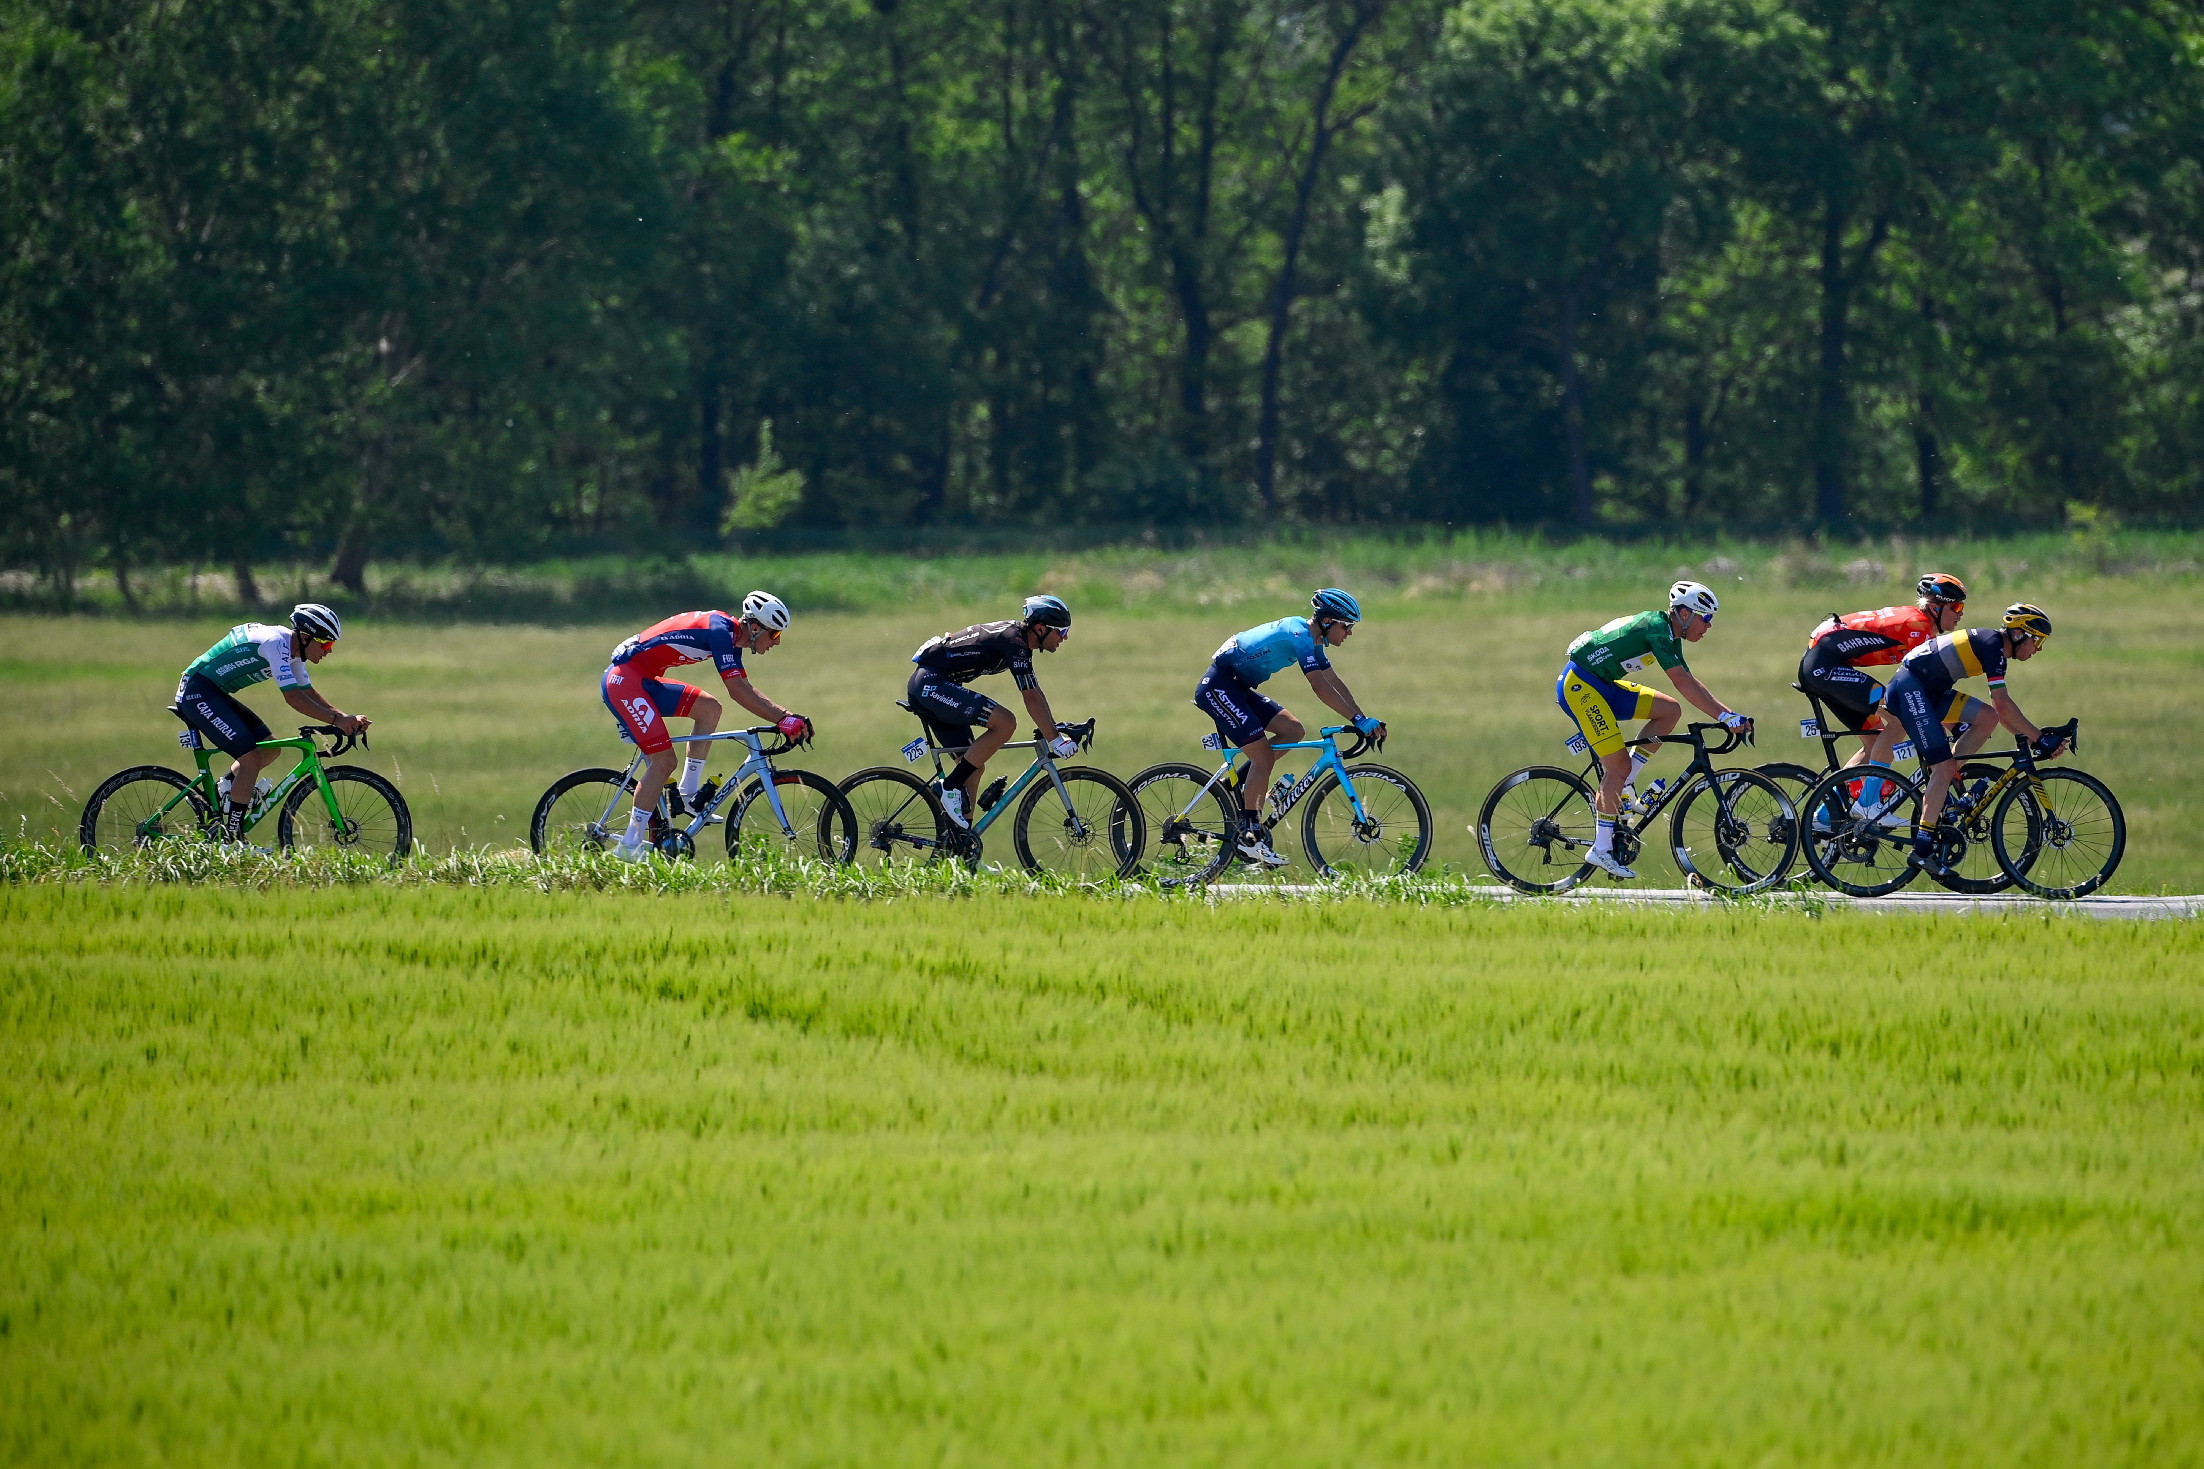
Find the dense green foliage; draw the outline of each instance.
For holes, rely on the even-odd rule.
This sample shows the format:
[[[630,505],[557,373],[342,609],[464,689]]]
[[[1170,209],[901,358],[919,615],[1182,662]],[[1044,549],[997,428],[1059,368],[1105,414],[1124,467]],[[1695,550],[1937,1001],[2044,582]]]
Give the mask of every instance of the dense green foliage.
[[[2185,1464],[2204,1435],[2204,1199],[2197,1171],[2204,1029],[2197,925],[1403,908],[994,897],[890,903],[465,890],[1,887],[0,956],[0,1456],[21,1463],[451,1464]]]
[[[623,9],[552,0],[4,0],[0,48],[0,555],[57,579],[83,566],[241,565],[288,544],[359,587],[370,551],[444,546],[487,560],[572,537],[692,547],[789,528],[1315,520],[1885,523],[2061,513],[2073,503],[2179,515],[2199,503],[2204,371],[2204,28],[2173,0],[1518,0],[1451,8],[1440,0],[649,0]]]

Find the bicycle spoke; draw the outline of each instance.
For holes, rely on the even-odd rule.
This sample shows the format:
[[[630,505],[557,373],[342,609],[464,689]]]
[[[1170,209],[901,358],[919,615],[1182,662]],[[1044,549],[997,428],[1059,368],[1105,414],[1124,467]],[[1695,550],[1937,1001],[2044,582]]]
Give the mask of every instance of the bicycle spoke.
[[[2040,769],[2026,786],[2014,789],[2000,803],[1991,834],[2001,857],[2012,867],[2020,884],[2039,896],[2063,898],[2083,896],[2101,887],[2117,868],[2125,849],[2124,815],[2110,791],[2088,774],[2065,768]]]
[[[1555,893],[1574,885],[1588,869],[1584,859],[1598,833],[1589,789],[1573,775],[1552,767],[1535,767],[1506,776],[1487,797],[1477,828],[1486,865],[1499,879],[1527,893]]]
[[[1737,894],[1757,892],[1780,880],[1796,854],[1796,813],[1786,809],[1788,799],[1773,780],[1751,771],[1725,770],[1694,782],[1682,795],[1672,826],[1673,856],[1684,873],[1704,886]]]
[[[1148,826],[1147,871],[1165,887],[1210,881],[1229,859],[1232,822],[1229,792],[1221,780],[1210,785],[1211,773],[1192,766],[1160,765],[1139,773],[1130,784]]]
[[[1035,783],[1021,802],[1014,823],[1014,842],[1021,860],[1029,870],[1053,873],[1079,881],[1097,881],[1128,872],[1141,856],[1143,823],[1138,800],[1115,778],[1092,768],[1059,768],[1064,792],[1044,778]]]
[[[1429,810],[1420,792],[1406,776],[1382,766],[1357,766],[1346,771],[1362,809],[1358,816],[1346,786],[1335,776],[1329,776],[1309,798],[1302,825],[1303,846],[1312,865],[1324,876],[1369,878],[1404,875],[1418,871],[1429,852],[1432,831]]]

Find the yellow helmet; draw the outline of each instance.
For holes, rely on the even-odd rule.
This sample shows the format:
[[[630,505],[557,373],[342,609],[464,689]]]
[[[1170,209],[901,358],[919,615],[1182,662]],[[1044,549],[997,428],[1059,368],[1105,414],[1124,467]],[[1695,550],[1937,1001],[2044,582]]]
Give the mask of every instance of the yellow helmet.
[[[2002,619],[2003,628],[2042,640],[2050,637],[2053,630],[2051,619],[2041,608],[2030,604],[2014,604],[2006,609]]]

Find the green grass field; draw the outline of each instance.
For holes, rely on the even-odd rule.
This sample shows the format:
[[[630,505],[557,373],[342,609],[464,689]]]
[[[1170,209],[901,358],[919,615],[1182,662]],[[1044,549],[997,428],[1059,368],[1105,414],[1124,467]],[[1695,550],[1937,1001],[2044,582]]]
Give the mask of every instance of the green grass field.
[[[431,848],[522,843],[535,797],[560,772],[623,759],[595,690],[608,650],[639,621],[572,626],[413,622],[357,616],[340,652],[315,675],[340,705],[378,720],[369,764],[398,780],[416,815],[416,835]],[[1372,569],[1371,619],[1336,659],[1349,684],[1394,730],[1382,759],[1410,773],[1430,796],[1439,827],[1434,859],[1485,880],[1468,827],[1493,780],[1523,763],[1567,761],[1551,687],[1566,642],[1580,630],[1658,599],[1671,572],[1707,566],[1637,566],[1650,552],[1631,552],[1629,569],[1658,584],[1620,583],[1605,571],[1486,583],[1396,567]],[[2198,891],[2204,884],[2204,793],[2184,744],[2204,723],[2204,592],[2191,561],[2101,576],[2081,565],[2030,575],[2027,560],[1991,549],[1961,560],[1985,617],[2020,595],[2049,604],[2061,631],[2045,654],[2014,673],[2014,694],[2042,722],[2084,717],[2083,765],[2111,783],[2130,819],[2129,852],[2110,892]],[[0,820],[12,835],[51,843],[72,832],[84,799],[108,772],[146,760],[182,766],[166,705],[181,667],[222,633],[229,618],[140,622],[0,616],[0,686],[13,696],[0,705]],[[1124,587],[1160,585],[1151,602],[1124,592],[1114,610],[1081,616],[1072,641],[1041,668],[1058,713],[1102,719],[1094,760],[1124,775],[1160,759],[1197,759],[1208,724],[1187,699],[1215,645],[1243,626],[1305,607],[1305,587],[1258,566],[1239,579],[1154,557],[1148,565],[1108,563]],[[897,593],[864,584],[875,610],[799,614],[786,646],[754,663],[759,685],[818,720],[821,739],[801,762],[835,778],[863,765],[890,762],[916,725],[897,708],[913,647],[930,634],[1011,610],[1013,603],[960,600],[975,585],[1099,585],[1095,565],[1072,558],[1054,568],[1032,557],[1022,570],[1000,559],[960,583],[914,581]],[[1721,582],[1726,611],[1692,664],[1718,694],[1763,720],[1759,760],[1814,761],[1820,747],[1795,737],[1804,702],[1789,687],[1806,629],[1830,611],[1905,598],[1914,568],[1893,556],[1881,580],[1824,585],[1763,560]],[[1284,703],[1313,723],[1321,706],[1291,671],[1273,684]],[[247,696],[280,732],[289,713],[266,685]],[[1677,880],[1664,850],[1651,850],[1642,868],[1651,883]],[[1206,608],[1176,593],[1195,588],[1216,603]],[[1183,587],[1154,569],[1179,566]],[[1669,753],[1654,773],[1681,768]],[[1007,836],[990,854],[1008,861]]]
[[[876,902],[279,884],[266,889],[30,882],[0,888],[0,1459],[21,1464],[931,1464],[2174,1465],[2204,1462],[2204,931],[2192,923],[1629,912],[1048,896]]]

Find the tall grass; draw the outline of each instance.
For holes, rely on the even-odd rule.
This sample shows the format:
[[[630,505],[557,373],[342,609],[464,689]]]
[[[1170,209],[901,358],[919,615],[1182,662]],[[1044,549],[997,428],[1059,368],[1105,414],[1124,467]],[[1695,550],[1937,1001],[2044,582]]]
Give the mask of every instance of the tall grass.
[[[0,1456],[12,1463],[465,1464],[2187,1464],[2204,1455],[2204,1003],[2199,926],[1339,905],[1209,905],[976,891],[956,902],[866,903],[751,893],[544,893],[513,887],[0,883]]]

